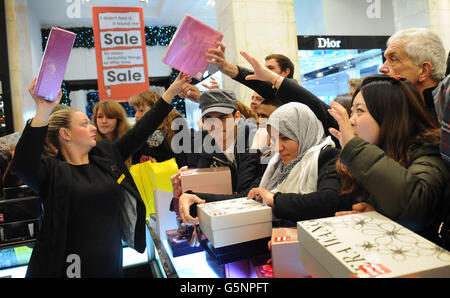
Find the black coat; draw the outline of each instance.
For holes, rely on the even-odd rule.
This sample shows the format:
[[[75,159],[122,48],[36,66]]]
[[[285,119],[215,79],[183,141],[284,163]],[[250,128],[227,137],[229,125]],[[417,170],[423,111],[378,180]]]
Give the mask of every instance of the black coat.
[[[274,196],[273,214],[284,222],[296,223],[298,221],[334,216],[335,212],[351,210],[353,203],[351,199],[340,196],[341,181],[336,171],[335,163],[340,151],[333,147],[327,147],[321,150],[318,160],[318,170],[317,191],[307,194],[283,193],[276,193]]]
[[[253,72],[243,67],[238,66],[239,72],[237,76],[233,79],[252,89],[265,99],[278,98],[282,103],[297,102],[307,105],[311,109],[318,119],[322,122],[325,134],[331,136],[337,147],[341,147],[339,141],[333,136],[331,134],[328,129],[331,128],[339,129],[337,122],[329,113],[330,106],[313,94],[299,84],[294,79],[284,78],[282,83],[279,89],[273,89],[271,83],[257,80],[245,80],[245,76],[253,74]]]
[[[57,277],[64,276],[66,238],[72,180],[70,166],[61,155],[57,158],[41,155],[48,127],[31,127],[28,122],[16,147],[13,165],[15,173],[20,178],[41,197],[44,211],[41,226],[28,267],[27,277]],[[104,140],[98,141],[96,146],[89,153],[89,162],[94,163],[104,170],[105,174],[116,181],[123,173],[125,177],[120,184],[123,188],[123,193],[119,193],[121,204],[121,220],[122,238],[130,246],[141,253],[145,250],[145,207],[132,177],[124,163],[146,140],[161,123],[173,107],[160,99],[135,127],[130,130],[120,139],[114,143]]]
[[[221,151],[217,147],[214,153],[201,152],[198,165],[198,168],[223,167],[229,167],[231,172],[233,195],[194,193],[199,197],[209,202],[237,198],[242,197],[246,197],[249,191],[253,188],[258,186],[261,180],[264,170],[267,165],[261,164],[261,152],[250,148],[257,127],[251,123],[241,119],[238,125],[238,132],[237,134],[239,141],[235,142],[234,153],[235,160],[232,164]],[[209,142],[214,145],[214,141],[210,135],[204,132],[195,137],[202,137],[203,142]],[[193,204],[190,209],[191,215],[196,216],[196,204]]]
[[[133,154],[132,159],[132,164],[136,164],[140,162],[142,156],[150,156],[154,158],[157,162],[162,162],[170,159],[175,157],[179,169],[184,166],[195,167],[198,165],[195,163],[191,162],[191,152],[184,152],[174,153],[172,145],[167,137],[163,137],[165,138],[158,144],[149,145],[147,142],[135,153]],[[184,126],[176,130],[174,135],[180,134],[185,134],[181,140],[180,144],[175,144],[178,146],[183,146],[183,141],[192,142],[191,132],[188,128],[188,123],[184,119]]]

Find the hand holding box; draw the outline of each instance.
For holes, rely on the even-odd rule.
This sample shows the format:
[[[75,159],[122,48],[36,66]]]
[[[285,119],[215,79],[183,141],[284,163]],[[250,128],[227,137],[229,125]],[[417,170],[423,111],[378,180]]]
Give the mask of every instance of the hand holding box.
[[[199,219],[199,224],[202,231],[215,248],[221,247],[268,237],[272,235],[272,208],[252,200],[248,200],[244,198],[233,199],[202,204],[197,205],[197,212]]]
[[[174,35],[168,47],[166,54],[163,59],[164,63],[176,69],[185,73],[198,80],[202,80],[203,74],[209,65],[206,61],[205,54],[209,48],[216,48],[217,46],[216,42],[222,40],[223,34],[212,27],[187,14],[186,14]]]
[[[73,44],[75,40],[76,34],[59,28],[52,27],[41,63],[39,73],[34,91],[35,94],[47,100],[52,101],[56,100],[62,83]]]

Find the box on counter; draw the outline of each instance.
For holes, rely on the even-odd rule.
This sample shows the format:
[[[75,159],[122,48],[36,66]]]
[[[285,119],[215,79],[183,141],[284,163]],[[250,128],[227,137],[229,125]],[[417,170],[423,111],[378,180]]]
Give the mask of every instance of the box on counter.
[[[188,227],[188,229],[181,228],[177,229],[166,231],[166,235],[168,243],[172,253],[172,257],[176,257],[203,251],[203,246],[191,246],[190,243],[192,232],[193,227]]]
[[[34,91],[35,94],[44,98],[47,100],[52,101],[56,100],[65,74],[67,65],[76,35],[75,33],[58,28],[52,27],[50,32],[47,43],[41,63]]]
[[[160,240],[166,239],[166,231],[178,228],[178,224],[177,217],[175,213],[170,211],[170,204],[174,193],[160,190],[154,190],[155,212],[154,216],[156,220],[155,221],[156,230],[157,238]]]
[[[215,259],[219,265],[227,264],[241,260],[256,257],[261,257],[267,260],[271,257],[268,249],[268,241],[270,241],[270,237],[263,238],[255,240],[243,242],[236,244],[222,247],[218,248],[213,247],[211,242],[205,237],[201,237],[200,242],[201,245],[207,253]]]
[[[29,197],[13,199],[4,200],[0,200],[0,223],[8,223],[24,221],[28,220],[32,220],[40,217],[42,212],[41,207],[41,201],[40,197],[35,196],[33,197]]]
[[[272,264],[273,276],[276,278],[286,278],[309,277],[309,273],[304,269],[300,261],[300,245],[297,236],[297,228],[275,228],[272,230],[271,247]]]
[[[223,194],[232,194],[232,190],[231,173],[229,167],[217,167],[215,168],[211,168],[189,169],[181,173],[180,177],[181,187],[183,193],[189,190],[195,192],[200,193]]]
[[[0,223],[0,244],[5,244],[35,239],[39,231],[40,220],[41,219],[37,218],[32,220],[21,221],[6,223]]]
[[[372,211],[356,214],[297,222],[298,239],[300,244],[300,257],[303,267],[314,277],[450,277],[450,252],[440,247],[376,212]]]
[[[36,194],[31,188],[26,185],[20,185],[22,186],[14,187],[4,187],[2,191],[3,191],[3,199],[7,200],[9,199],[13,199],[29,197],[34,197],[37,195]]]
[[[201,204],[197,204],[197,213],[201,230],[206,236],[214,248],[218,248],[231,245],[263,238],[270,237],[272,232],[272,209],[269,207],[253,200],[248,200],[245,198],[240,198]]]

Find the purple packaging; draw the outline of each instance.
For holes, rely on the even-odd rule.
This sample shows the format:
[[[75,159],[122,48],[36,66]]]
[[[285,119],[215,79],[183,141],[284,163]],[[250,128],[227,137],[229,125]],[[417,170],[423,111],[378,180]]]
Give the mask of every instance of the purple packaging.
[[[170,43],[163,59],[164,63],[176,69],[185,73],[198,80],[201,80],[205,71],[208,67],[207,58],[205,54],[209,48],[216,48],[217,46],[216,42],[222,40],[223,34],[212,27],[187,14],[186,14]]]
[[[52,101],[56,100],[65,74],[67,64],[76,35],[76,34],[59,28],[53,27],[50,32],[45,50],[41,63],[39,73],[34,90],[34,94],[42,97],[47,100]]]

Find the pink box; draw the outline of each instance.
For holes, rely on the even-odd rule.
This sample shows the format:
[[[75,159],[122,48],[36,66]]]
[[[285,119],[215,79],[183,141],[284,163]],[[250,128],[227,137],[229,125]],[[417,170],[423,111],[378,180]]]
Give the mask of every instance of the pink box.
[[[198,80],[201,80],[205,71],[208,67],[207,58],[205,54],[209,48],[216,48],[217,46],[216,42],[222,40],[223,34],[212,27],[187,14],[186,14],[174,35],[169,45],[166,53],[163,59],[164,63],[176,69],[185,73]]]
[[[289,278],[310,277],[309,273],[304,268],[301,263],[300,256],[300,246],[297,235],[297,228],[275,228],[272,230],[271,247],[273,273],[274,278]]]
[[[226,194],[232,194],[232,190],[231,173],[229,167],[218,167],[216,168],[212,168],[190,169],[186,171],[182,172],[180,177],[182,190],[183,193],[189,190],[199,193]]]
[[[58,28],[52,27],[41,63],[38,77],[36,83],[34,94],[42,97],[50,101],[56,100],[65,74],[67,64],[76,35],[77,34]]]

